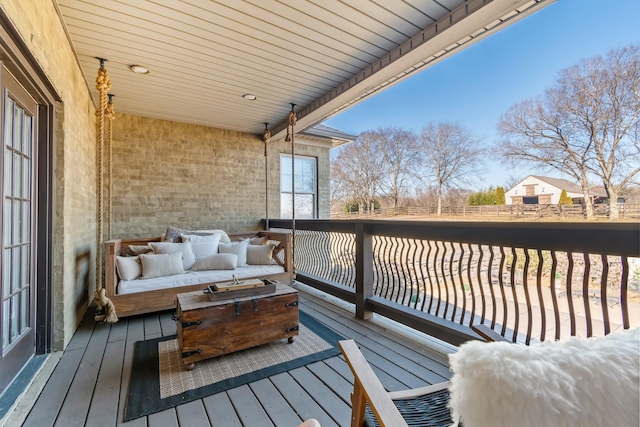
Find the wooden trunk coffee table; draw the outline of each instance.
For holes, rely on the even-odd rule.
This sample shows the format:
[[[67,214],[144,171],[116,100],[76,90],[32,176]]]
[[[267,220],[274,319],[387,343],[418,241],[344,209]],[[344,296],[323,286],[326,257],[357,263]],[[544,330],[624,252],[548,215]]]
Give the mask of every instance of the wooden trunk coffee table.
[[[299,321],[298,312],[298,291],[278,281],[274,293],[265,294],[212,301],[209,296],[201,291],[177,294],[177,337],[183,361],[188,369],[193,369],[195,362],[286,338],[293,343],[293,337],[298,334]]]

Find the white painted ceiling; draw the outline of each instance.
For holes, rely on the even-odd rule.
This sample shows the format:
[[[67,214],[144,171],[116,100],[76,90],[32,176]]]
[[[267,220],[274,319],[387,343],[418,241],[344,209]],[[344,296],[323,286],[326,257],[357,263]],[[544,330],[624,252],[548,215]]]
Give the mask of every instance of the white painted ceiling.
[[[126,0],[57,0],[60,12],[93,96],[96,100],[95,79],[100,64],[96,57],[106,58],[116,112],[260,134],[266,121],[273,128],[274,138],[282,137],[285,120],[293,102],[298,113],[298,130],[307,128],[399,81],[555,0]],[[152,71],[146,75],[134,74],[129,65],[143,65]],[[258,99],[254,101],[243,100],[242,94],[255,94]]]

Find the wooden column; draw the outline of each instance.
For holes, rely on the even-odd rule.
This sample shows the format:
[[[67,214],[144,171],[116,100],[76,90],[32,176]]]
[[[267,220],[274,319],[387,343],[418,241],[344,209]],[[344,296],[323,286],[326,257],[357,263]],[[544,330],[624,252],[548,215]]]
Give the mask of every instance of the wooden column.
[[[363,319],[367,319],[371,317],[373,313],[368,303],[367,299],[373,295],[373,282],[374,278],[373,269],[373,252],[372,235],[367,224],[359,223],[356,226],[356,317]]]

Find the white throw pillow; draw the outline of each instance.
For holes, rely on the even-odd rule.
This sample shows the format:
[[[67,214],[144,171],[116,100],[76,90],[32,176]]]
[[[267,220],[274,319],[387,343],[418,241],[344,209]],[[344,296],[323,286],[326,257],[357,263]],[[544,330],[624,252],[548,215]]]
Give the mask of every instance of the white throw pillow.
[[[146,279],[151,278],[170,276],[184,273],[182,254],[181,252],[174,252],[176,253],[158,254],[144,254],[139,256],[142,267],[142,278]]]
[[[213,229],[211,230],[196,230],[194,231],[198,233],[215,234],[221,234],[221,240],[219,240],[223,243],[227,243],[231,242],[231,241],[228,235],[224,230],[217,229]],[[189,234],[188,232],[185,234]]]
[[[220,270],[234,270],[237,266],[238,256],[231,253],[218,253],[207,257],[197,259],[191,269],[193,271]]]
[[[117,273],[121,280],[125,281],[130,280],[134,280],[141,276],[142,271],[140,262],[138,256],[132,257],[128,257],[116,256],[116,261]]]
[[[246,263],[247,257],[247,247],[249,244],[249,240],[245,240],[240,242],[220,243],[219,246],[219,253],[232,253],[238,255],[238,259],[237,266],[244,266],[248,264]]]
[[[221,238],[221,234],[217,233],[212,235],[202,236],[185,234],[181,236],[182,242],[190,242],[192,246],[196,258],[202,258],[210,256],[218,253],[218,246],[220,242]]]
[[[247,246],[247,250],[246,263],[249,265],[270,265],[272,262],[272,255],[274,246],[270,244],[266,244],[256,245],[251,244]]]
[[[189,270],[196,261],[196,257],[190,242],[180,243],[158,242],[152,242],[148,244],[152,247],[155,254],[165,254],[176,253],[178,252],[182,254],[183,270]]]
[[[458,352],[449,356],[450,366],[453,373],[450,389],[450,406],[454,420],[461,419],[465,427],[530,427],[553,426],[575,427],[640,426],[640,386],[640,329],[635,329],[612,333],[602,338],[572,338],[562,341],[537,343],[529,346],[522,344],[470,342],[461,345]]]

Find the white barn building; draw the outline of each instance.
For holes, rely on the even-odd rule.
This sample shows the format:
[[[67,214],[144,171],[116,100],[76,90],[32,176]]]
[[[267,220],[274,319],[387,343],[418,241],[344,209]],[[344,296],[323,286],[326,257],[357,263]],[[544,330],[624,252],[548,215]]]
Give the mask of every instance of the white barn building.
[[[565,179],[530,175],[512,188],[505,192],[505,200],[507,205],[524,204],[558,204],[562,190],[566,191],[568,196],[572,198],[574,202],[578,199],[583,199],[584,195],[580,186]],[[603,190],[592,189],[590,193],[593,198],[606,198],[606,194]]]

